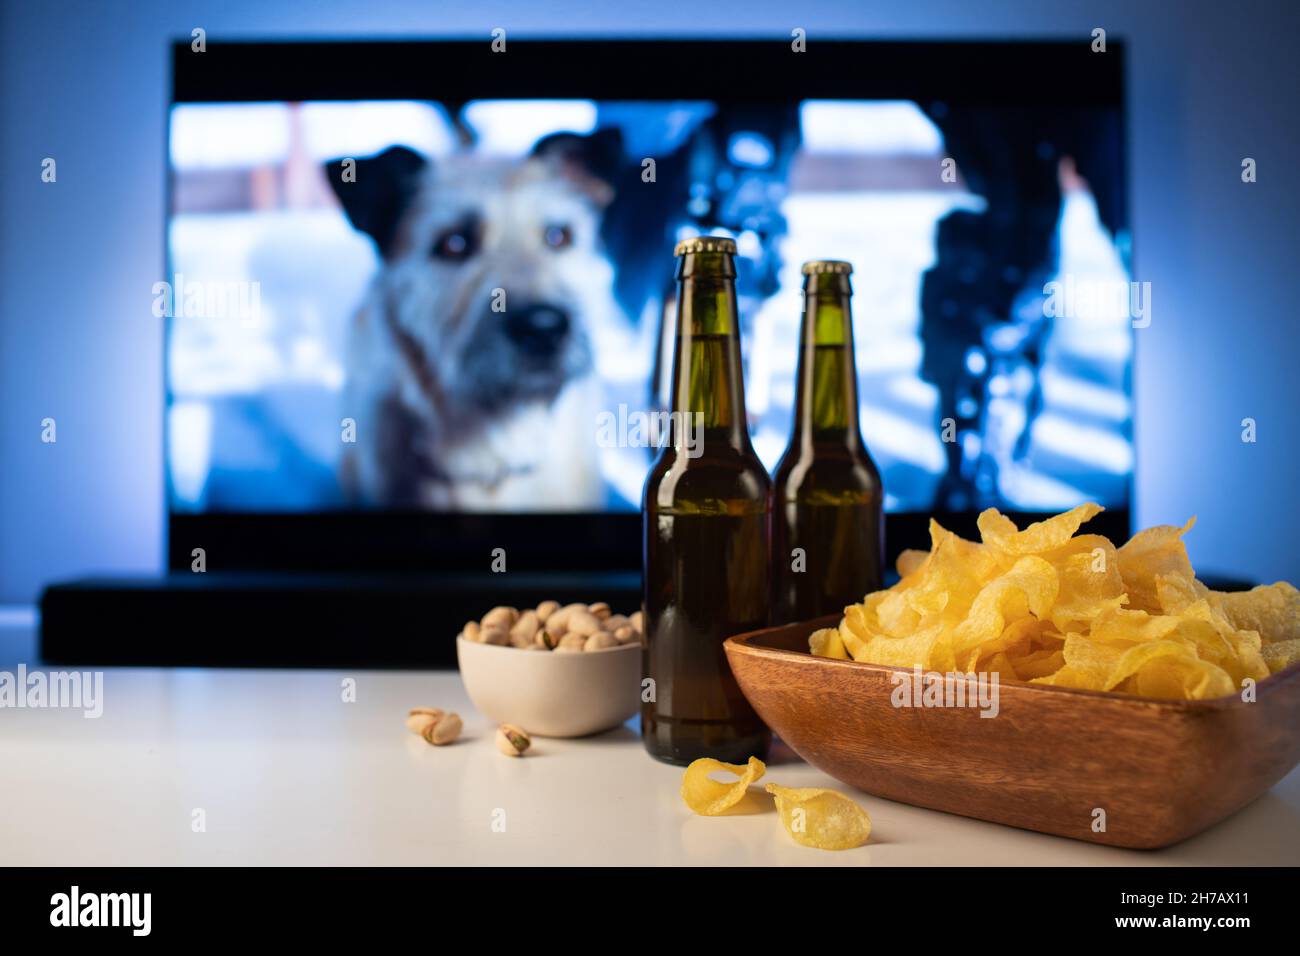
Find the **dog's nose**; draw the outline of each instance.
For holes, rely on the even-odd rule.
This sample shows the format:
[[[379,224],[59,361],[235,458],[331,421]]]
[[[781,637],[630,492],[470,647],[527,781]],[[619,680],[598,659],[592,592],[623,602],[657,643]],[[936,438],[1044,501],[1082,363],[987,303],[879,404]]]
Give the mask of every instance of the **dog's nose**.
[[[519,309],[509,309],[506,314],[506,326],[507,334],[519,349],[527,354],[542,357],[554,354],[569,331],[570,319],[566,311],[551,305],[538,304]]]

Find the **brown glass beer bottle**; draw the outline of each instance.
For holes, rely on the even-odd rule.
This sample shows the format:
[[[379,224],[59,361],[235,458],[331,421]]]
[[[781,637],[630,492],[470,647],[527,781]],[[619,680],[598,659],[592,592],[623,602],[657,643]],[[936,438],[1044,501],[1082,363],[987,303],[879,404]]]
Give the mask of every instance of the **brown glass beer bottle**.
[[[860,434],[851,311],[850,263],[822,260],[804,263],[804,300],[792,441],[775,469],[773,484],[773,623],[785,623],[839,613],[882,585],[883,556],[883,493],[879,473]]]
[[[739,763],[766,753],[771,736],[739,690],[725,657],[722,642],[731,635],[768,626],[770,591],[769,562],[770,479],[751,445],[746,424],[735,286],[734,242],[725,238],[703,237],[680,242],[676,249],[679,290],[668,440],[648,476],[643,497],[645,634],[642,733],[645,749],[656,758],[681,765],[703,756]]]

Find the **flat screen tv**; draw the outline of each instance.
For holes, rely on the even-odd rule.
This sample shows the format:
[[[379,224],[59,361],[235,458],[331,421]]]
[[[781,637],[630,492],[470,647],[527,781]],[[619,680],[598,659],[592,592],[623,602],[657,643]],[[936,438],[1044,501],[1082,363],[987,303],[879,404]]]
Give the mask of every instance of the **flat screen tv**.
[[[1094,54],[1086,42],[882,42],[812,39],[801,53],[787,40],[509,40],[504,50],[490,38],[421,42],[211,43],[203,53],[176,42],[167,145],[166,281],[154,288],[166,328],[166,446],[170,564],[185,569],[197,545],[244,569],[485,570],[499,548],[519,570],[638,567],[640,496],[670,370],[675,240],[708,232],[737,240],[748,421],[757,453],[772,467],[790,436],[802,261],[837,257],[852,261],[862,430],[885,481],[889,552],[924,543],[930,514],[969,531],[979,510],[992,505],[1025,519],[1094,499],[1107,507],[1102,530],[1126,537],[1132,481],[1132,330],[1144,311],[1132,273],[1125,162],[1122,44]]]

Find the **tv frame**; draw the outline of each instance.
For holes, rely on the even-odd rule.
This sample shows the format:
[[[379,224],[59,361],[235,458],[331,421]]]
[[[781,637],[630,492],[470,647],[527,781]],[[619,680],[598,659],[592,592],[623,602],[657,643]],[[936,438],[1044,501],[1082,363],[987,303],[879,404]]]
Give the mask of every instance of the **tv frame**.
[[[179,103],[417,99],[448,101],[499,98],[718,99],[743,102],[788,99],[899,99],[993,105],[1011,103],[1115,107],[1125,114],[1125,42],[1109,37],[1106,53],[1093,53],[1088,37],[1020,41],[824,39],[813,33],[803,54],[793,52],[789,36],[719,40],[686,38],[561,40],[507,37],[505,53],[492,52],[491,37],[417,40],[226,41],[211,36],[205,52],[193,52],[189,38],[173,42],[167,128],[170,134],[170,108]],[[194,548],[202,548],[226,570],[300,572],[487,572],[498,548],[506,550],[509,571],[580,571],[639,570],[642,520],[637,512],[561,513],[447,513],[420,511],[174,512],[167,431],[164,427],[168,568],[188,572]],[[901,549],[928,546],[928,513],[900,512],[885,517],[889,562]],[[1129,536],[1134,482],[1130,475],[1126,507],[1107,510],[1088,526],[1121,541]],[[940,522],[963,535],[975,537],[975,512],[935,513]],[[168,223],[173,189],[170,156],[165,155]],[[1022,525],[1045,516],[1034,512],[1007,512]],[[1121,152],[1127,192],[1127,130],[1121,125]],[[165,223],[164,256],[169,257]]]

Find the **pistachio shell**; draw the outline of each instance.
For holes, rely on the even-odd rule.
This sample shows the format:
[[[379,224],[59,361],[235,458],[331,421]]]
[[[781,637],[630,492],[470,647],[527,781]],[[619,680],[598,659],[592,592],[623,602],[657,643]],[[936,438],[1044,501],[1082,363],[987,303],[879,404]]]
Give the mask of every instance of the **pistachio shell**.
[[[531,739],[526,731],[514,725],[504,724],[498,728],[495,740],[498,750],[507,756],[518,757],[523,755],[529,748],[531,744]]]
[[[481,623],[484,628],[495,626],[508,630],[513,626],[520,616],[515,608],[507,606],[497,606],[482,617]]]
[[[462,721],[458,714],[453,712],[446,714],[424,729],[422,736],[428,743],[438,746],[442,746],[450,743],[458,737],[462,729]]]
[[[444,713],[440,708],[414,708],[409,711],[406,721],[406,726],[411,732],[422,735],[426,728],[441,718]]]
[[[569,615],[566,622],[568,633],[577,634],[588,636],[602,630],[599,618],[585,610],[576,610]]]
[[[584,648],[586,641],[586,636],[569,633],[561,638],[555,649],[558,653],[569,652],[581,652]]]
[[[533,644],[537,633],[541,626],[536,611],[529,610],[523,614],[510,630],[511,644],[516,647],[526,647]]]

